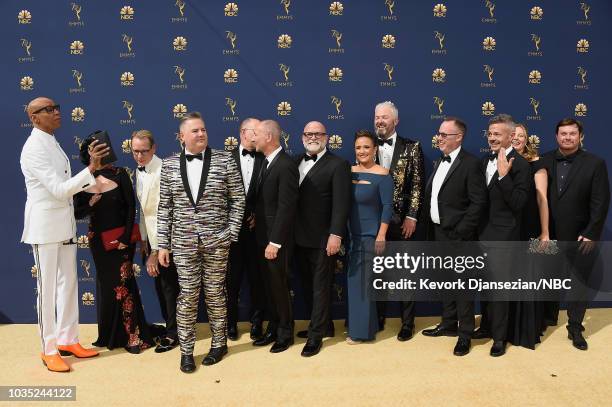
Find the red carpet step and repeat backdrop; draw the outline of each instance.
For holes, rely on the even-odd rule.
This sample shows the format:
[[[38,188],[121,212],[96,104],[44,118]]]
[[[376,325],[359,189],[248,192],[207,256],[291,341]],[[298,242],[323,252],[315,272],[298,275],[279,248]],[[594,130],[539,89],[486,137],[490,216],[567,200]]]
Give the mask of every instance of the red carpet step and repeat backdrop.
[[[327,124],[331,151],[353,161],[352,140],[356,129],[373,127],[373,108],[378,101],[392,100],[400,110],[399,135],[421,141],[429,169],[437,154],[431,140],[445,114],[463,117],[470,127],[465,146],[477,155],[486,152],[486,120],[498,113],[509,113],[529,127],[530,134],[539,139],[542,152],[554,147],[554,125],[561,117],[572,116],[584,121],[586,131],[585,148],[605,157],[610,146],[608,121],[611,81],[612,2],[605,0],[468,0],[256,0],[140,0],[76,1],[5,0],[0,3],[2,59],[0,123],[5,155],[1,237],[4,261],[0,289],[0,322],[35,322],[35,266],[28,246],[20,244],[25,193],[19,162],[20,150],[31,129],[24,108],[30,99],[44,94],[62,105],[63,125],[56,136],[72,161],[73,172],[82,168],[77,156],[79,143],[93,130],[107,129],[120,156],[119,165],[134,168],[129,140],[132,131],[145,128],[154,132],[162,158],[178,150],[177,119],[191,109],[204,114],[212,148],[229,149],[237,147],[239,122],[250,116],[278,119],[283,129],[282,145],[294,153],[302,153],[300,135],[306,121],[318,120]],[[79,223],[78,238],[79,293],[82,322],[95,322],[95,269],[87,246],[86,223]],[[134,265],[149,320],[161,319],[151,279],[140,264]],[[339,262],[334,294],[334,317],[343,317],[345,297],[343,263]],[[298,284],[294,284],[296,318],[305,316]],[[425,305],[421,311],[431,311],[433,305]]]

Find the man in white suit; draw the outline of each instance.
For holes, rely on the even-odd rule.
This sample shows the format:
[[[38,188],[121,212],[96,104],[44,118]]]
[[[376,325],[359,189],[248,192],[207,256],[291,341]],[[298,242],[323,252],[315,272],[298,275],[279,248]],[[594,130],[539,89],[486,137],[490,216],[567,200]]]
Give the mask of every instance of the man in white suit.
[[[140,219],[139,226],[142,239],[141,246],[141,253],[146,262],[147,273],[155,279],[155,286],[163,318],[166,322],[166,332],[155,350],[156,354],[169,351],[178,345],[176,318],[176,308],[179,289],[177,270],[172,257],[169,266],[165,267],[159,264],[158,259],[157,214],[160,195],[160,179],[162,160],[155,155],[156,149],[155,141],[151,132],[147,130],[139,130],[132,133],[131,144],[132,154],[137,164],[136,179],[136,193],[140,206]]]
[[[20,159],[21,168],[24,175],[27,193],[24,217],[24,228],[21,241],[32,245],[37,271],[37,303],[38,319],[42,349],[41,359],[50,371],[68,372],[70,368],[57,352],[64,356],[73,355],[80,358],[85,358],[99,355],[96,351],[84,349],[78,342],[78,308],[76,254],[76,225],[73,206],[73,195],[95,184],[93,172],[101,168],[101,159],[108,154],[109,148],[94,141],[90,147],[91,164],[72,178],[69,160],[52,133],[61,126],[60,106],[50,99],[42,96],[31,101],[27,107],[28,116],[33,125],[32,131],[23,147]]]

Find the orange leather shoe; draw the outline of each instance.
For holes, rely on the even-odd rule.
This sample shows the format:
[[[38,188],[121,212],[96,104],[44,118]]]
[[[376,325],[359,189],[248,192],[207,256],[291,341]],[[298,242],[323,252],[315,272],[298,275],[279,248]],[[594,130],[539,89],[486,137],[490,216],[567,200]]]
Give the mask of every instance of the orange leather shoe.
[[[78,358],[88,358],[98,356],[99,354],[97,351],[83,348],[79,343],[77,343],[70,345],[58,345],[57,347],[60,355],[65,356],[75,355]]]
[[[58,372],[69,372],[70,368],[62,359],[59,354],[47,355],[41,354],[42,361],[49,371]]]

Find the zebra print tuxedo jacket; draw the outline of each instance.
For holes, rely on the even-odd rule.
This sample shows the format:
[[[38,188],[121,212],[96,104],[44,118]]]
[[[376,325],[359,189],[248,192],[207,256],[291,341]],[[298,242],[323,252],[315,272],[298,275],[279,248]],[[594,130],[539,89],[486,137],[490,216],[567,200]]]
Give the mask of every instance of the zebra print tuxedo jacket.
[[[158,209],[158,248],[175,251],[188,250],[198,248],[198,239],[207,249],[237,241],[245,207],[244,189],[237,165],[229,152],[214,150],[208,147],[204,152],[203,166],[199,190],[194,195],[190,189],[187,176],[185,152],[163,159],[160,183],[160,199]]]

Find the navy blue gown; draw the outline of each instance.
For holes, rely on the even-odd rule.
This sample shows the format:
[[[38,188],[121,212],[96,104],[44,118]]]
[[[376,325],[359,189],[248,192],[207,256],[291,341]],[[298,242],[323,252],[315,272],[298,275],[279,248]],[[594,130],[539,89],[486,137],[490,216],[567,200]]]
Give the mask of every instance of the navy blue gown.
[[[392,215],[393,182],[391,176],[368,173],[352,172],[352,204],[349,219],[350,244],[347,282],[348,306],[348,334],[351,339],[358,340],[373,340],[378,329],[376,302],[369,299],[367,293],[367,285],[365,267],[372,268],[372,250],[381,223],[389,223]]]

